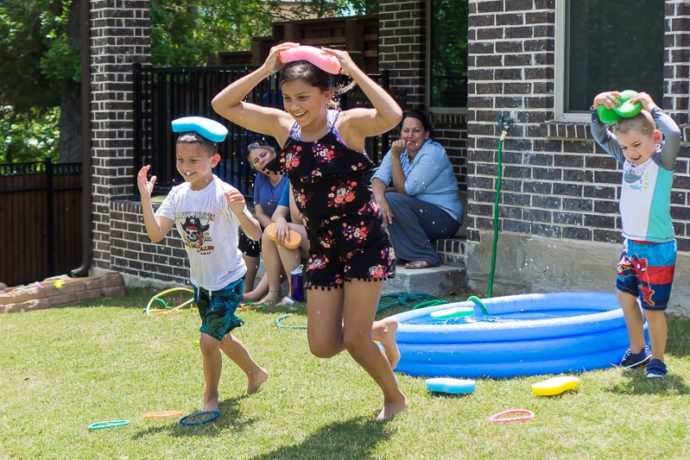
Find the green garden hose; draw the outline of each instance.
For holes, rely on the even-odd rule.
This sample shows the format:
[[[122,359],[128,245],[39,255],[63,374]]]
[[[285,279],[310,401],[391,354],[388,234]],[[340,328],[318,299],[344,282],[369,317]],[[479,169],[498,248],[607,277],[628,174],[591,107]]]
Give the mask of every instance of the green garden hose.
[[[497,245],[499,232],[499,205],[501,198],[502,172],[503,172],[502,163],[502,153],[504,141],[513,122],[512,118],[499,115],[497,121],[501,134],[498,142],[497,155],[497,172],[496,189],[493,212],[493,236],[491,254],[491,260],[488,284],[487,297],[491,298],[493,295],[493,285],[495,270]]]

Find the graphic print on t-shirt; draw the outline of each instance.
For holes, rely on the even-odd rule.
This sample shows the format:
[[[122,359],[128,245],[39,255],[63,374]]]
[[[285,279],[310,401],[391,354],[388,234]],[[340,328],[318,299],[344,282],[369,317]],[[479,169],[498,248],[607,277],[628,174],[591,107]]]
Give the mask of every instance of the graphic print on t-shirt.
[[[212,239],[208,230],[213,216],[205,212],[200,216],[196,214],[184,213],[184,222],[182,226],[183,231],[182,234],[184,246],[190,249],[194,249],[203,254],[208,254],[213,250]],[[204,225],[203,221],[207,222]]]
[[[637,191],[649,189],[649,178],[645,173],[646,168],[647,170],[648,162],[643,165],[637,166],[632,165],[624,167],[624,172],[623,176],[625,185],[631,189]]]

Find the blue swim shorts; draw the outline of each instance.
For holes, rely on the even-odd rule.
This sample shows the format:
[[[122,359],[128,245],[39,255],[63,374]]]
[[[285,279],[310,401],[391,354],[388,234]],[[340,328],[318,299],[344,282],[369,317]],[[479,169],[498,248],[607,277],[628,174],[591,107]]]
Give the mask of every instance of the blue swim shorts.
[[[213,337],[220,341],[233,329],[243,325],[245,322],[234,314],[241,301],[243,295],[244,277],[231,283],[221,290],[209,292],[208,290],[194,286],[194,292],[195,300],[202,322],[200,329],[201,332]]]
[[[622,254],[617,266],[616,289],[640,298],[642,308],[650,310],[657,310],[662,311],[666,309],[670,297],[675,268],[677,248],[675,240],[667,243],[652,243],[626,240]]]

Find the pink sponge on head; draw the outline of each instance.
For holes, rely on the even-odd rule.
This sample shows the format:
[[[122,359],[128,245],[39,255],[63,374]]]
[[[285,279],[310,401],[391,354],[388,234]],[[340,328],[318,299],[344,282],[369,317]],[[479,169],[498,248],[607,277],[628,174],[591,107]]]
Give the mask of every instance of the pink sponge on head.
[[[340,63],[336,57],[325,53],[321,49],[311,46],[304,45],[288,49],[280,53],[280,59],[283,63],[287,63],[300,60],[305,60],[327,72],[333,74],[338,74],[341,69]]]

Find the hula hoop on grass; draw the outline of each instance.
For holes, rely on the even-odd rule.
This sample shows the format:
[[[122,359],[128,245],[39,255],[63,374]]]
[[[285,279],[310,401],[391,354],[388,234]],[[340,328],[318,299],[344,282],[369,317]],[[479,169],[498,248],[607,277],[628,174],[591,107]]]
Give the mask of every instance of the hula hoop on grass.
[[[209,410],[207,411],[201,411],[192,413],[184,417],[179,420],[180,425],[185,426],[197,426],[206,424],[212,422],[220,417],[220,410]]]
[[[157,411],[149,412],[143,415],[143,419],[155,419],[171,417],[178,417],[182,415],[184,411],[178,410],[168,410],[166,411]]]
[[[287,314],[283,314],[277,317],[274,322],[275,326],[279,328],[292,329],[307,329],[307,325],[286,325],[282,324],[282,321],[292,315],[288,313]]]
[[[186,306],[194,302],[193,291],[191,288],[181,287],[175,287],[160,292],[151,297],[144,310],[144,312],[150,315],[158,317],[164,317],[179,311]],[[183,293],[192,294],[191,298],[184,300]],[[174,302],[170,294],[178,293],[177,298]]]
[[[115,420],[111,421],[104,421],[91,423],[87,428],[92,431],[104,429],[114,428],[127,425],[130,423],[129,420]]]
[[[493,423],[507,423],[524,421],[528,421],[533,419],[535,415],[533,412],[526,409],[510,409],[495,414],[489,417],[489,421]],[[521,414],[511,417],[505,417],[506,415]]]

